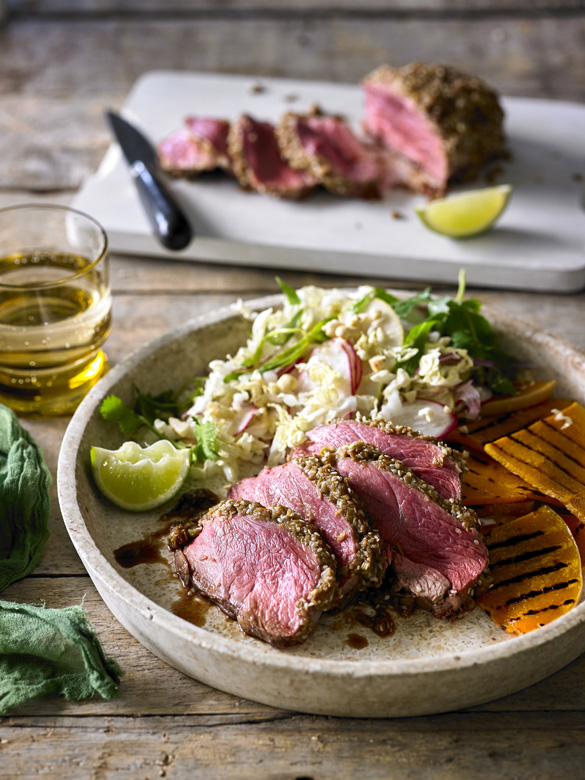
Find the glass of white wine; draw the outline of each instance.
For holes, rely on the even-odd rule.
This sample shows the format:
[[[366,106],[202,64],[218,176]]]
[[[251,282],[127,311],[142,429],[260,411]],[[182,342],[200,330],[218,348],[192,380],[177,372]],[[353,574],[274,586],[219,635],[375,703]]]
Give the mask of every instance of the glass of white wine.
[[[0,209],[0,401],[19,414],[57,415],[71,413],[107,368],[107,359],[102,346],[111,329],[111,293],[109,277],[107,236],[104,230],[93,218],[67,207],[31,204]]]

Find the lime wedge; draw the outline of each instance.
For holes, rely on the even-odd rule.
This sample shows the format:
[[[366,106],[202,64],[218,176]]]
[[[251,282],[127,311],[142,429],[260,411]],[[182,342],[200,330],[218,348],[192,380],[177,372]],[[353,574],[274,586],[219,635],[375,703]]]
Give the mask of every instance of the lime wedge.
[[[92,447],[90,456],[93,476],[97,486],[104,496],[123,509],[136,512],[150,510],[163,504],[174,496],[184,483],[190,469],[190,451],[186,449],[177,449],[168,441],[162,440],[144,448],[134,442],[126,442],[117,450],[109,450],[98,447]]]
[[[512,188],[509,184],[454,195],[447,198],[436,200],[416,209],[417,214],[425,226],[436,233],[453,238],[468,238],[482,233],[492,227],[504,210],[511,196]]]

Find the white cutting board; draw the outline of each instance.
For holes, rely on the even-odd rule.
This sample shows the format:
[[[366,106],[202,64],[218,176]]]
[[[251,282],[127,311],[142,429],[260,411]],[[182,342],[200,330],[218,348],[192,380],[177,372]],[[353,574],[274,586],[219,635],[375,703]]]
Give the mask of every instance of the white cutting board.
[[[585,105],[537,99],[509,98],[503,100],[512,161],[504,162],[496,182],[514,185],[512,200],[496,228],[483,236],[465,241],[454,241],[425,230],[413,211],[424,198],[393,192],[382,203],[342,198],[319,191],[302,202],[290,202],[240,190],[234,180],[220,174],[207,175],[193,182],[177,180],[171,186],[185,207],[197,236],[186,249],[174,253],[163,248],[152,236],[131,177],[117,145],[110,147],[97,173],[88,179],[77,195],[73,206],[98,218],[108,233],[112,251],[141,256],[153,256],[380,277],[455,282],[460,268],[466,268],[469,285],[574,293],[585,286]],[[132,89],[121,112],[143,130],[154,143],[181,127],[187,114],[236,119],[242,112],[275,122],[287,110],[303,111],[316,102],[327,112],[344,114],[358,128],[363,115],[362,92],[358,85],[199,73],[155,71],[144,74]],[[470,186],[487,186],[484,178]],[[398,211],[404,218],[393,219],[391,212]],[[263,91],[252,89],[261,83]]]

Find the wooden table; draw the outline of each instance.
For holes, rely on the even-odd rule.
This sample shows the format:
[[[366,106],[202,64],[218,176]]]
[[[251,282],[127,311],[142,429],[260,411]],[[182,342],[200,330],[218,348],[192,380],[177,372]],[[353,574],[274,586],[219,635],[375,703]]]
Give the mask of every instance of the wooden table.
[[[277,0],[176,1],[136,0],[5,0],[9,22],[0,31],[0,207],[27,201],[69,203],[82,178],[96,168],[110,140],[101,116],[105,107],[118,108],[138,74],[154,67],[232,72],[355,81],[381,61],[444,60],[483,76],[503,93],[585,100],[585,2],[519,0],[510,11],[505,0],[393,0],[320,0],[298,0],[285,6]],[[234,698],[191,680],[158,660],[116,622],[98,596],[65,531],[53,489],[49,541],[35,573],[2,593],[4,598],[59,607],[80,603],[81,597],[106,650],[126,669],[119,700],[69,703],[53,699],[32,701],[0,720],[0,778],[8,778],[216,778],[418,778],[582,778],[585,755],[585,656],[544,682],[508,698],[457,713],[400,720],[351,720],[300,715]],[[112,263],[115,323],[106,348],[112,363],[118,363],[136,348],[195,315],[235,300],[276,291],[272,271],[113,256]],[[568,296],[471,290],[490,306],[531,320],[585,349],[585,293]],[[28,420],[24,423],[43,448],[53,475],[67,419]],[[358,280],[289,272],[281,275],[291,284],[352,285]],[[400,287],[391,279],[379,279],[381,285]]]

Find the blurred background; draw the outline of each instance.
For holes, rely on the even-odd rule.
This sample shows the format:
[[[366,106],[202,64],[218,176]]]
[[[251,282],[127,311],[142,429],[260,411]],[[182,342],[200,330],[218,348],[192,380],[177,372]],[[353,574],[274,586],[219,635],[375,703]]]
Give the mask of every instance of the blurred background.
[[[83,179],[96,169],[111,140],[103,119],[104,107],[119,108],[139,74],[154,69],[175,69],[356,82],[379,63],[403,64],[416,60],[448,63],[484,78],[502,94],[585,101],[585,0],[334,0],[168,0],[0,0],[4,15],[0,28],[0,154],[3,158],[0,205],[28,198],[30,194],[50,193],[52,201],[77,189]]]

